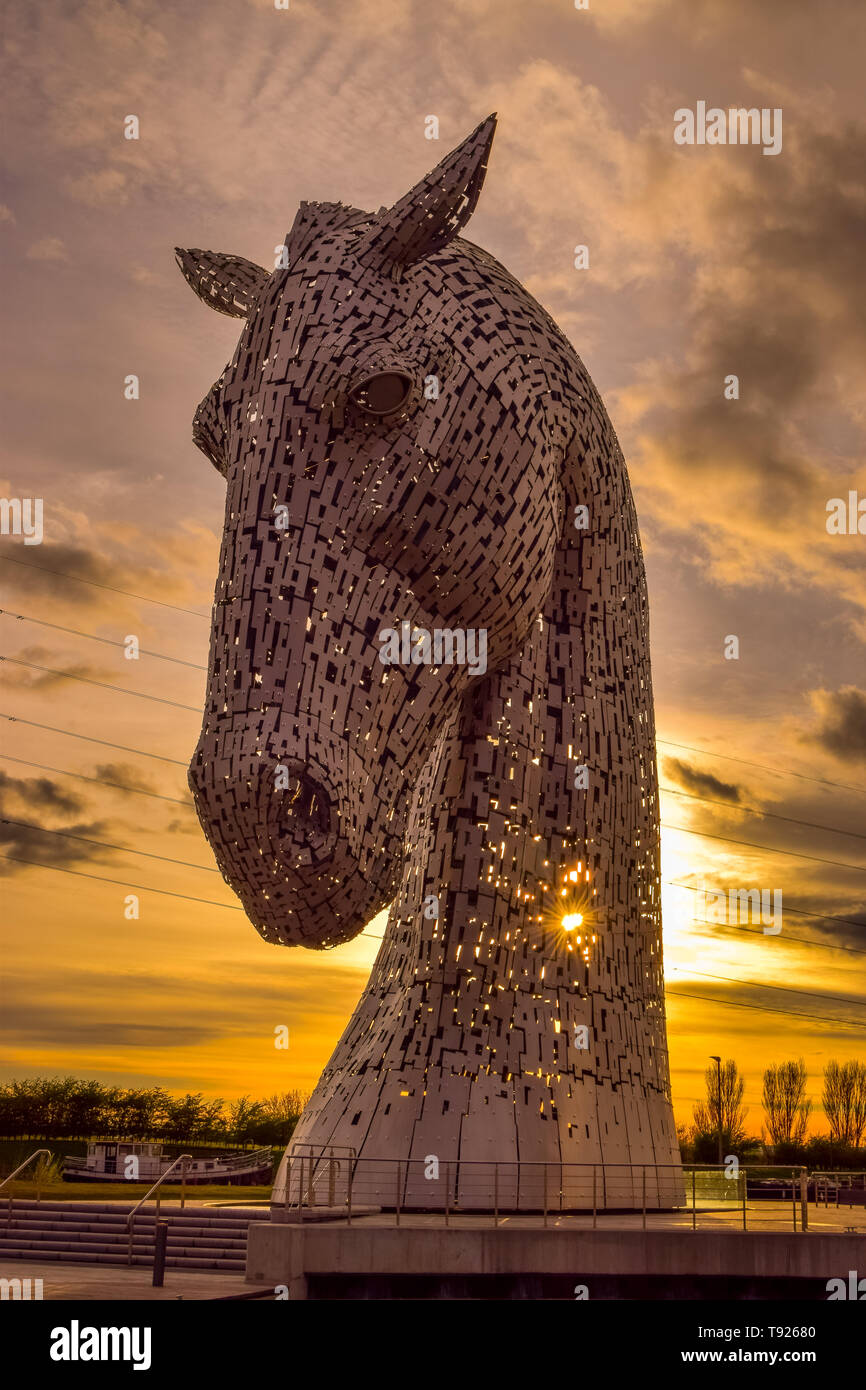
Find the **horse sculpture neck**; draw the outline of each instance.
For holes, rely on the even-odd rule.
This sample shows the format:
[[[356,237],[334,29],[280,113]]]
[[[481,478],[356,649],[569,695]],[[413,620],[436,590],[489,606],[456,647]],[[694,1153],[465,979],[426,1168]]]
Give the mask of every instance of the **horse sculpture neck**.
[[[436,1205],[421,1169],[430,1154],[467,1163],[466,1183],[480,1181],[482,1159],[627,1166],[622,1205],[634,1200],[637,1165],[670,1165],[651,1180],[653,1205],[672,1200],[679,1159],[670,1105],[662,984],[657,792],[645,581],[634,510],[619,448],[594,389],[572,354],[571,401],[579,403],[562,479],[562,528],[546,602],[518,655],[467,693],[458,717],[443,729],[416,788],[405,836],[406,855],[398,893],[371,979],[298,1127],[290,1153],[326,1152],[330,1145],[348,1145],[372,1160],[399,1153],[410,1159],[405,1201]],[[573,525],[580,506],[589,508],[586,530]],[[529,1187],[520,1204],[537,1204],[538,1193]],[[483,1200],[491,1199],[489,1172]]]

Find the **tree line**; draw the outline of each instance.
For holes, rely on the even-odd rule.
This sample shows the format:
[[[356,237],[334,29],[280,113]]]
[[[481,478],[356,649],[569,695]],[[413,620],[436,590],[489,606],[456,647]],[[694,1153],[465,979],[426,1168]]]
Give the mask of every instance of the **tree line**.
[[[863,1142],[866,1131],[866,1062],[830,1060],[823,1069],[821,1104],[830,1132],[806,1138],[813,1107],[806,1064],[802,1059],[769,1065],[763,1072],[762,1099],[763,1121],[759,1135],[750,1135],[747,1129],[748,1110],[743,1104],[745,1081],[734,1059],[726,1059],[719,1068],[710,1064],[705,1071],[706,1100],[694,1104],[693,1126],[680,1129],[680,1142],[685,1156],[696,1162],[716,1162],[718,1153],[718,1138],[720,1128],[724,1155],[763,1148],[766,1157],[782,1163],[802,1162],[814,1167],[843,1163],[866,1167],[866,1153]]]
[[[55,1077],[14,1080],[0,1087],[0,1134],[3,1138],[164,1140],[176,1143],[232,1143],[240,1145],[279,1146],[288,1142],[308,1097],[299,1090],[289,1090],[256,1101],[247,1096],[227,1102],[222,1099],[207,1099],[200,1093],[175,1096],[162,1087],[126,1088],[107,1086],[97,1081]]]

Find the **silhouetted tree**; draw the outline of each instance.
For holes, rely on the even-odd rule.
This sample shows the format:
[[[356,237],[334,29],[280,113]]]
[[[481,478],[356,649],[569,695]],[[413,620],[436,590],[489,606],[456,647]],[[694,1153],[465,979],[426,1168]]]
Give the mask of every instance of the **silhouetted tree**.
[[[785,1145],[801,1145],[805,1139],[812,1102],[805,1096],[807,1076],[804,1060],[790,1061],[772,1065],[766,1068],[763,1075],[763,1103],[768,1135],[774,1146]]]
[[[826,1064],[824,1071],[823,1105],[833,1139],[844,1145],[859,1146],[866,1124],[866,1063],[850,1061],[840,1065],[835,1059]]]
[[[736,1061],[727,1058],[721,1067],[721,1084],[715,1065],[708,1066],[705,1073],[707,1101],[695,1103],[693,1111],[694,1123],[693,1131],[696,1147],[710,1136],[717,1136],[720,1127],[719,1090],[721,1090],[721,1130],[723,1147],[726,1153],[741,1147],[746,1138],[745,1119],[748,1111],[741,1105],[746,1082],[739,1074]]]

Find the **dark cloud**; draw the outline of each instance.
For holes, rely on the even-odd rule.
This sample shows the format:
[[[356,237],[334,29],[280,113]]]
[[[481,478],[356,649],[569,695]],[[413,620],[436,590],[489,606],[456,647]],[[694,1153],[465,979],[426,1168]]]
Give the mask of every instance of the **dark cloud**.
[[[33,810],[41,810],[66,815],[76,814],[83,809],[84,803],[79,797],[62,789],[57,783],[48,777],[15,778],[0,770],[0,802],[6,794],[15,797],[27,804],[31,814]]]
[[[852,908],[847,906],[850,898],[834,902],[831,891],[823,895],[798,895],[796,901],[797,913],[784,917],[783,933],[814,941],[824,946],[833,946],[866,953],[866,903],[862,899]],[[848,961],[857,973],[858,980],[863,978],[862,966],[849,954]],[[808,917],[809,911],[814,911],[815,918]],[[835,963],[840,964],[841,957],[837,957]],[[843,993],[853,992],[846,989]],[[828,957],[822,963],[826,965]]]
[[[85,548],[71,545],[45,543],[40,547],[38,556],[22,556],[20,543],[11,538],[3,538],[0,542],[0,559],[13,562],[2,565],[5,581],[18,591],[43,596],[56,594],[68,599],[67,576],[89,582],[76,585],[75,600],[84,606],[95,606],[99,601],[97,590],[89,586],[93,584],[114,585],[118,583],[114,567],[96,553]]]
[[[99,846],[86,843],[86,839],[98,839],[106,834],[107,828],[104,822],[78,823],[63,827],[63,834],[54,832],[48,827],[11,824],[5,819],[0,819],[0,840],[4,853],[36,864],[64,868],[91,862],[100,858],[102,851]],[[0,863],[0,874],[10,875],[24,870],[26,866],[4,858]],[[65,837],[72,835],[86,837],[82,840]],[[19,820],[15,815],[9,820]]]
[[[200,841],[202,833],[197,818],[185,818],[187,819],[174,818],[166,825],[166,832],[172,835],[185,834],[193,836]],[[191,802],[190,809],[194,809]]]
[[[638,493],[644,507],[664,512],[674,494],[691,524],[702,520],[716,573],[739,584],[759,577],[769,555],[785,549],[793,561],[791,575],[806,583],[815,580],[838,595],[857,599],[850,576],[840,584],[838,575],[847,564],[844,547],[820,548],[829,483],[824,462],[829,456],[835,467],[858,447],[848,436],[859,431],[856,379],[866,368],[866,278],[862,274],[862,248],[866,240],[866,131],[852,126],[838,131],[787,131],[784,158],[760,160],[750,176],[735,183],[721,179],[714,193],[706,193],[701,215],[715,224],[728,252],[691,282],[691,337],[682,371],[659,378],[657,406],[640,446],[652,476],[662,484],[654,499],[650,487]],[[729,374],[739,378],[739,400],[726,400],[722,387]],[[694,523],[688,531],[689,551],[697,561],[703,558]]]
[[[116,559],[103,550],[93,550],[77,545],[43,543],[36,556],[22,552],[21,542],[11,537],[0,538],[0,566],[5,586],[26,598],[42,598],[91,610],[102,608],[113,610],[126,599],[144,597],[170,605],[189,596],[188,583],[178,574],[179,562],[189,562],[193,547],[188,535],[169,537],[163,530],[155,534],[143,532],[136,546],[142,557],[133,570],[129,567],[128,550]],[[145,549],[159,563],[145,563]],[[195,601],[201,601],[197,588],[193,592]]]
[[[823,691],[812,692],[812,703],[821,721],[817,730],[807,735],[810,740],[819,744],[839,758],[845,760],[866,761],[866,693],[853,686],[846,686],[835,692]]]
[[[114,784],[121,787],[127,787],[143,791],[154,792],[155,788],[152,782],[148,781],[136,768],[129,764],[118,762],[97,764],[92,775],[100,780]]]
[[[65,1008],[57,1001],[45,1012],[31,1002],[4,1009],[4,1032],[19,1045],[48,1046],[156,1047],[160,1048],[183,1047],[214,1041],[222,1036],[223,1031],[218,1024],[198,1026],[185,1022],[158,1024],[127,1018],[110,1017],[96,1021],[86,1018],[84,1010],[76,1011],[73,1005]]]
[[[740,800],[740,789],[737,785],[724,782],[707,772],[692,767],[682,760],[666,757],[664,761],[664,769],[667,776],[672,778],[685,790],[697,795],[728,801],[736,805]]]

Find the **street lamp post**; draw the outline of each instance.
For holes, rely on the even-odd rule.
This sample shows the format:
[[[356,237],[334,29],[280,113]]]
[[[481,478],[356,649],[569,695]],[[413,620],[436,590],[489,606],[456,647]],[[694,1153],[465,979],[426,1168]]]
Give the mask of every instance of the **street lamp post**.
[[[718,1162],[721,1167],[724,1161],[723,1154],[722,1113],[721,1063],[721,1059],[719,1056],[711,1055],[711,1060],[715,1061],[717,1066],[717,1106],[718,1128]]]

